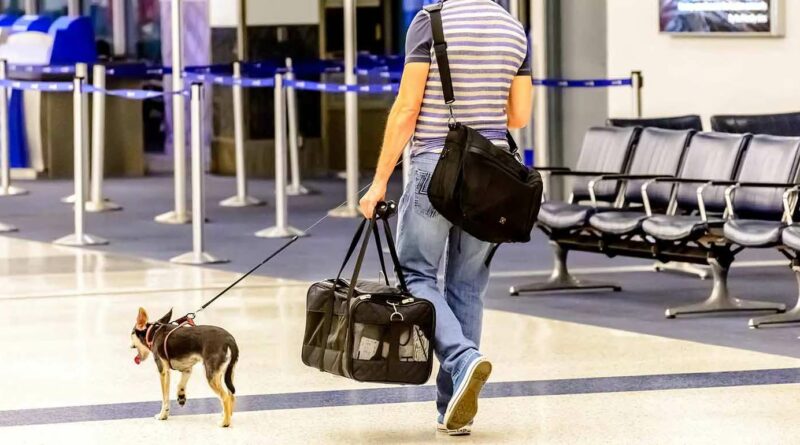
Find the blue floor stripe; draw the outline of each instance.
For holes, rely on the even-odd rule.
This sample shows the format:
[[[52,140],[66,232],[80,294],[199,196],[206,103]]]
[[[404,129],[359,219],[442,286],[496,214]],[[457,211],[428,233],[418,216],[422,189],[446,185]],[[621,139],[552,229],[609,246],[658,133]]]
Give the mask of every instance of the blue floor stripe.
[[[800,384],[800,368],[762,370],[704,373],[655,375],[490,383],[486,385],[481,397],[488,398],[523,397],[670,390],[765,385]],[[416,387],[391,387],[375,389],[351,390],[237,396],[237,412],[244,412],[366,405],[391,404],[434,401],[435,391],[433,386]],[[147,418],[160,411],[160,402],[127,403],[53,408],[0,411],[0,427]],[[190,399],[185,407],[180,407],[173,403],[171,410],[173,415],[193,415],[219,413],[221,409],[218,399],[207,398],[203,399]]]

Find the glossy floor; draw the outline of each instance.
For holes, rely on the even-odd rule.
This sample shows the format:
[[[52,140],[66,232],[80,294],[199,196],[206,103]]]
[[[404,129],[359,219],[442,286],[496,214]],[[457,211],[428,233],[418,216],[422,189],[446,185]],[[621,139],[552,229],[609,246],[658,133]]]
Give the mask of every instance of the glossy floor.
[[[223,326],[236,337],[242,352],[236,375],[238,409],[231,429],[217,428],[218,405],[199,372],[188,385],[188,406],[173,408],[173,417],[167,422],[155,421],[161,391],[153,362],[134,365],[129,335],[138,307],[143,306],[155,317],[174,307],[177,314],[192,310],[237,277],[231,273],[63,248],[33,242],[0,238],[0,336],[3,354],[0,377],[0,443],[141,443],[145,441],[207,443],[422,443],[430,442],[595,444],[664,443],[795,443],[800,431],[791,414],[800,408],[800,359],[767,354],[496,311],[486,311],[484,350],[496,366],[476,423],[475,435],[457,440],[434,433],[433,387],[401,388],[358,384],[304,367],[299,360],[306,283],[260,277],[251,278],[200,316],[200,323]]]

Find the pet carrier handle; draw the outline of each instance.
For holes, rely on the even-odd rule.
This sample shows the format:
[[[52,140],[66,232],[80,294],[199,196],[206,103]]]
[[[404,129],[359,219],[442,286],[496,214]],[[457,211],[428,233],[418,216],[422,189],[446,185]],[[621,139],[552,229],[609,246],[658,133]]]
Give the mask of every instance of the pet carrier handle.
[[[384,229],[386,240],[394,267],[395,274],[399,282],[399,286],[401,291],[408,295],[411,295],[408,289],[404,274],[401,267],[390,225],[388,220],[384,219]]]
[[[364,235],[361,247],[354,267],[352,276],[348,290],[346,300],[348,305],[354,294],[357,282],[369,243],[369,241],[375,230],[377,223],[376,217],[369,220],[369,228]]]
[[[357,247],[366,226],[370,220],[364,219],[360,224],[352,240],[347,253],[334,283],[334,292],[338,285],[345,268],[350,261],[354,252]],[[393,200],[386,202],[379,202],[376,207],[375,211],[374,220],[381,219],[387,221],[396,213],[397,205]],[[389,284],[387,270],[384,262],[383,253],[378,234],[377,226],[369,228],[376,237],[377,241],[378,255],[381,263],[381,267],[388,287]],[[396,262],[395,267],[398,267]],[[352,284],[355,285],[354,281]]]

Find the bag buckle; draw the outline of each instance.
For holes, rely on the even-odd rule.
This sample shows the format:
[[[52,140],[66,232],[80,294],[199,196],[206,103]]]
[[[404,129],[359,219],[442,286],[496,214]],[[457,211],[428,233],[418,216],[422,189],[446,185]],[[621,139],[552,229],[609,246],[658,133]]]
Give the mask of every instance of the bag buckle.
[[[392,307],[394,311],[390,316],[390,321],[395,322],[404,322],[404,318],[403,314],[398,311],[397,308],[398,303],[388,302],[388,304]]]

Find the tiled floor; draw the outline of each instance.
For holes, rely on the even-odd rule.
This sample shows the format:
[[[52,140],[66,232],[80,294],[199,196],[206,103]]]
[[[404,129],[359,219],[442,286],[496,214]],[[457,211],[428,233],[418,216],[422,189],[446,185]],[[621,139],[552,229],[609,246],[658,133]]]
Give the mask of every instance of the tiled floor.
[[[242,353],[235,380],[240,404],[231,429],[217,428],[218,406],[199,372],[189,383],[187,408],[173,407],[173,417],[164,423],[154,420],[160,397],[158,378],[152,361],[135,366],[129,336],[138,307],[143,306],[155,317],[174,307],[177,314],[193,310],[237,277],[232,273],[57,247],[35,242],[0,238],[0,333],[3,355],[0,377],[0,443],[16,444],[181,442],[186,443],[426,443],[430,442],[580,444],[772,444],[795,443],[800,431],[792,416],[800,407],[800,363],[799,359],[492,310],[486,312],[484,351],[495,363],[495,373],[475,425],[475,435],[457,440],[433,433],[434,412],[432,387],[402,388],[358,384],[304,367],[299,360],[307,283],[261,277],[250,278],[200,316],[199,323],[223,326],[236,337]]]

